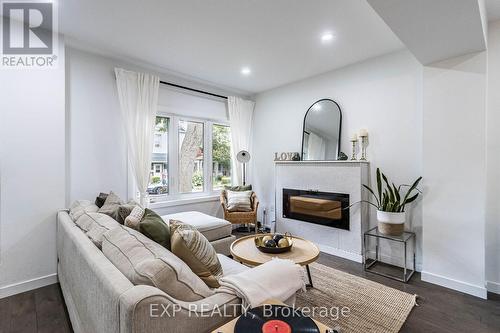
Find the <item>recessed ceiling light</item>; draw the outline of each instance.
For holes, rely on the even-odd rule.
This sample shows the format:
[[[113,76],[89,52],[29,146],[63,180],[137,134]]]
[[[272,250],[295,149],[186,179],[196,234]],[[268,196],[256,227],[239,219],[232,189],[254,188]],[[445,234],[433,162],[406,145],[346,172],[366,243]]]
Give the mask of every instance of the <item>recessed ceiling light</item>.
[[[332,41],[334,38],[334,37],[333,33],[329,32],[326,32],[322,34],[321,39],[322,42],[325,43]]]
[[[247,67],[243,67],[241,70],[241,74],[246,75],[246,76],[251,74],[251,69]]]

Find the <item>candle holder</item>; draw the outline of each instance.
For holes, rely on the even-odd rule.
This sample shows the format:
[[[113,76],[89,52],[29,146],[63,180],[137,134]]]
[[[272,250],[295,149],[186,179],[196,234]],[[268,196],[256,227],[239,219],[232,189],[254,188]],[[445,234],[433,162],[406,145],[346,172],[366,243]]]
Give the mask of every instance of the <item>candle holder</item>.
[[[361,144],[362,154],[360,160],[363,161],[367,161],[366,154],[367,140],[367,136],[362,136],[361,139]]]
[[[356,153],[357,140],[351,140],[352,144],[352,155],[351,160],[357,160],[357,151]]]

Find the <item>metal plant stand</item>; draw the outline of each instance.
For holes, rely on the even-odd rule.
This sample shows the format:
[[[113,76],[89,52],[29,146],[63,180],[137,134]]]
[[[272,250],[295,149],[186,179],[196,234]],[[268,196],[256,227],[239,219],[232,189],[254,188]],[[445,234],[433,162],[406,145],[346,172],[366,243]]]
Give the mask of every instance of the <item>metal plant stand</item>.
[[[364,270],[376,274],[396,280],[407,283],[415,272],[416,262],[415,247],[416,249],[416,237],[414,232],[405,232],[399,236],[392,236],[383,234],[379,232],[378,227],[375,227],[364,233],[363,243],[364,247]],[[378,264],[384,264],[381,259],[380,242],[381,239],[383,239],[401,244],[403,248],[403,267],[398,267],[402,269],[403,276],[402,278],[396,275],[382,272],[377,269]],[[370,257],[370,239],[375,239],[375,258]],[[413,261],[412,265],[412,269],[408,269],[408,258]],[[411,253],[408,253],[408,244],[412,242],[412,249]],[[397,267],[399,266],[389,265],[388,266]]]

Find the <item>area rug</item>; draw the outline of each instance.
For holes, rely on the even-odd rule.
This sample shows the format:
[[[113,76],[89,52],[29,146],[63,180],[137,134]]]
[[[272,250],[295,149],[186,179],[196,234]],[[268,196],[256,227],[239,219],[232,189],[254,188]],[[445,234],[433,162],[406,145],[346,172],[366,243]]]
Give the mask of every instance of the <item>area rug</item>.
[[[310,265],[314,287],[297,295],[296,307],[307,309],[312,317],[326,325],[337,330],[342,333],[395,333],[399,331],[416,303],[416,296],[328,267],[320,264],[315,263]],[[341,314],[344,309],[344,315]]]

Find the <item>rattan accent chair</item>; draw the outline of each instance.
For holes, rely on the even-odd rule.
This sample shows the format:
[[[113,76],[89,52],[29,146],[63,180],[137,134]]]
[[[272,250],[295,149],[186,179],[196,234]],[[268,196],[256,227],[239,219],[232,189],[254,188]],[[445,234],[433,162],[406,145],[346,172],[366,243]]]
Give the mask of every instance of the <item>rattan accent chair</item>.
[[[259,204],[259,201],[255,192],[252,193],[251,198],[251,203],[252,211],[244,212],[231,212],[227,210],[227,199],[226,190],[222,190],[220,196],[220,200],[223,210],[224,215],[224,219],[234,224],[244,224],[251,225],[249,224],[257,225],[257,212]]]

